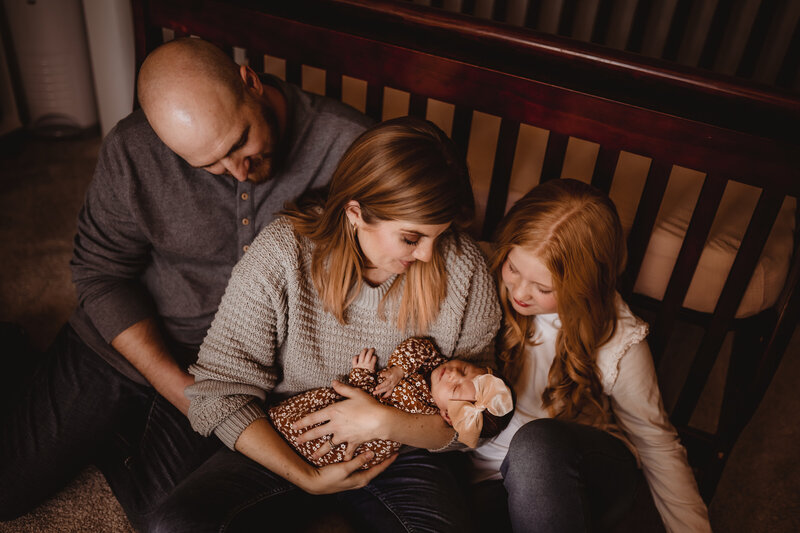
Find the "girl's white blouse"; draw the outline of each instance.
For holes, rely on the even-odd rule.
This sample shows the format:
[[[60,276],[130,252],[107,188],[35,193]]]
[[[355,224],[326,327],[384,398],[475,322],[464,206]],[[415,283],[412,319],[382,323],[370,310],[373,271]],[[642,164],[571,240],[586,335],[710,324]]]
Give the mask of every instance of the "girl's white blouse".
[[[604,391],[610,398],[615,420],[627,439],[626,443],[640,462],[657,508],[668,531],[711,531],[706,507],[699,495],[694,477],[686,459],[686,453],[664,409],[649,348],[644,340],[647,334],[647,325],[632,314],[625,302],[617,295],[618,324],[613,338],[598,350],[597,363]],[[474,469],[473,482],[502,478],[499,469],[514,435],[519,428],[532,420],[549,417],[541,402],[541,396],[547,384],[549,371],[555,356],[555,340],[561,324],[557,314],[535,316],[536,342],[526,348],[524,366],[515,387],[517,398],[514,415],[507,428],[497,436],[471,453]]]

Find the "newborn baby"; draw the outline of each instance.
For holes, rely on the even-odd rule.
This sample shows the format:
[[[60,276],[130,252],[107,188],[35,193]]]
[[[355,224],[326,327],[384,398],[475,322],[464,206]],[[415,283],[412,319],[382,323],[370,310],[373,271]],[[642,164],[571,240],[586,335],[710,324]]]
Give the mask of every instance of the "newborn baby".
[[[456,359],[449,360],[440,354],[429,339],[411,338],[401,343],[390,356],[387,367],[376,375],[375,368],[377,359],[372,348],[353,357],[349,383],[377,396],[381,402],[414,414],[439,414],[458,432],[458,440],[470,447],[476,447],[479,438],[489,438],[499,433],[509,423],[513,406],[511,390],[501,378],[493,375],[488,367],[481,367]],[[287,399],[268,410],[268,415],[274,427],[301,455],[314,465],[323,466],[345,460],[346,443],[339,443],[319,459],[313,457],[314,452],[331,437],[325,436],[303,443],[297,443],[297,437],[310,428],[294,430],[292,424],[304,416],[342,399],[331,387],[310,390]],[[364,468],[380,463],[400,448],[400,443],[377,439],[362,444],[355,450],[355,455],[371,449],[375,456]]]

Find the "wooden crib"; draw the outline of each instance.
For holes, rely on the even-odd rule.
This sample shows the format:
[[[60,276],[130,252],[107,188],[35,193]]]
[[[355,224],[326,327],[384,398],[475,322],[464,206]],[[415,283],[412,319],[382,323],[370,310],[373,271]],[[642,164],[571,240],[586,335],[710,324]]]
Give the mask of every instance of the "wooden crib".
[[[167,36],[198,35],[217,44],[258,71],[277,71],[291,82],[340,98],[377,119],[403,114],[429,117],[448,131],[471,164],[480,214],[475,236],[487,241],[510,203],[539,181],[569,177],[581,178],[610,193],[628,230],[629,259],[620,291],[651,324],[650,344],[656,361],[668,410],[686,445],[704,497],[709,502],[733,444],[758,405],[776,369],[800,315],[796,200],[800,192],[800,99],[793,95],[616,51],[400,1],[380,0],[293,0],[284,2],[176,0],[133,0],[138,63]],[[709,429],[689,424],[713,369],[723,380]],[[756,277],[773,280],[751,305],[742,301]],[[689,322],[699,328],[692,349],[684,349]],[[672,255],[658,251],[660,239],[671,239]],[[720,239],[728,247],[729,261],[719,258]],[[732,350],[723,350],[727,338],[733,338]],[[691,185],[673,188],[675,181]],[[720,221],[733,213],[733,222]],[[729,225],[740,229],[726,234]]]

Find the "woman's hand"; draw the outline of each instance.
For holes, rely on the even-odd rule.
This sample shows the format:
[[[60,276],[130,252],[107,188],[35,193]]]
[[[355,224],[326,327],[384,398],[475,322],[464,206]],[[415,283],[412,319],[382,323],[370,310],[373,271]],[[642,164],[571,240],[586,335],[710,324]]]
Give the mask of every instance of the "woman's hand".
[[[310,441],[330,434],[329,441],[318,448],[314,454],[314,458],[319,458],[330,452],[333,446],[346,442],[345,458],[351,460],[357,447],[363,443],[375,439],[386,438],[385,431],[386,425],[384,421],[387,410],[394,409],[381,404],[370,395],[361,389],[347,385],[334,380],[332,384],[335,391],[346,399],[305,416],[293,424],[293,428],[299,430],[318,424],[323,424],[309,429],[297,438],[299,443]]]
[[[375,456],[372,451],[368,450],[350,460],[312,469],[310,477],[297,485],[309,494],[331,494],[343,491],[356,489],[364,487],[374,478],[385,470],[396,458],[398,454],[394,454],[379,464],[365,470],[361,470],[362,466],[368,463]]]
[[[305,491],[314,494],[329,494],[362,487],[369,483],[373,478],[385,470],[394,460],[393,456],[377,465],[365,470],[360,468],[374,458],[374,453],[369,450],[348,461],[317,468],[306,461],[279,435],[266,418],[259,418],[252,422],[241,434],[235,443],[236,450]]]

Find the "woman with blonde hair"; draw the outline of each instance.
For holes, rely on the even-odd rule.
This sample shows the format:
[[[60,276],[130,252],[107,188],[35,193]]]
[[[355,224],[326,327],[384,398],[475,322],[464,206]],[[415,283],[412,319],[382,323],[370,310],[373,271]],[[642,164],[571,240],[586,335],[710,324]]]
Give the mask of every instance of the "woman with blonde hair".
[[[534,188],[514,205],[502,221],[496,235],[497,248],[491,261],[504,311],[504,325],[500,336],[499,357],[506,376],[515,386],[517,409],[507,429],[473,453],[477,499],[491,510],[490,520],[496,521],[498,511],[509,518],[514,531],[580,531],[608,529],[629,510],[640,478],[637,465],[641,466],[667,531],[710,531],[706,507],[700,497],[683,449],[663,407],[650,352],[646,341],[647,325],[634,315],[616,291],[617,280],[625,265],[626,249],[623,231],[614,205],[605,194],[582,182],[566,179],[549,181]]]
[[[261,232],[237,266],[191,372],[197,381],[185,391],[191,402],[188,416],[195,430],[205,435],[215,434],[227,446],[174,490],[153,521],[165,530],[204,531],[274,525],[280,529],[307,516],[292,510],[307,494],[335,494],[336,502],[366,530],[414,530],[459,531],[470,526],[454,477],[431,450],[447,448],[457,435],[439,416],[407,413],[382,404],[360,389],[337,382],[349,373],[352,356],[372,345],[380,365],[385,366],[396,345],[411,335],[425,335],[446,355],[484,365],[492,361],[494,340],[501,316],[493,281],[476,243],[459,230],[472,217],[473,201],[467,168],[444,133],[428,121],[406,117],[381,123],[362,134],[343,156],[326,193],[300,200]],[[320,455],[345,442],[348,461],[317,468],[298,455],[267,421],[266,408],[289,395],[330,384],[344,399],[297,422],[300,427],[314,426],[302,435],[307,440],[328,436]],[[352,455],[360,444],[375,439],[394,440],[415,448],[363,471],[372,454]]]

